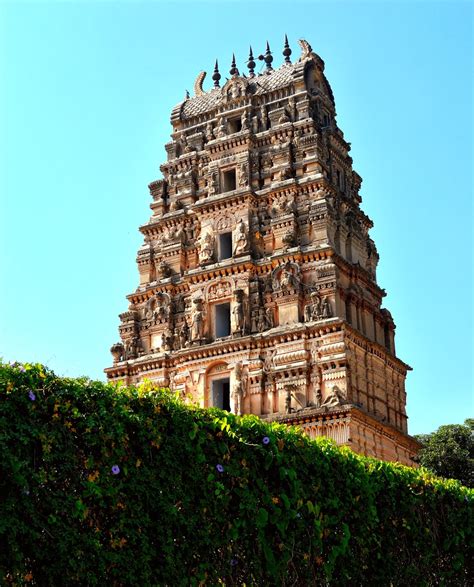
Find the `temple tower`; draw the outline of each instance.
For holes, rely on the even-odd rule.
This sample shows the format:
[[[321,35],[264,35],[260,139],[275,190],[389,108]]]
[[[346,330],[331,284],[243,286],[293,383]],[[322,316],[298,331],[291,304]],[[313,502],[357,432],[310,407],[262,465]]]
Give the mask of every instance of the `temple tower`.
[[[286,38],[283,64],[275,70],[269,45],[260,57],[263,71],[255,74],[256,62],[250,49],[247,75],[240,74],[233,57],[228,79],[221,85],[221,75],[216,61],[210,91],[203,90],[204,72],[197,76],[193,97],[187,97],[171,111],[172,139],[166,146],[167,160],[160,168],[164,178],[150,183],[152,216],[140,229],[145,239],[137,255],[140,285],[128,298],[129,309],[120,316],[120,342],[112,346],[113,366],[105,370],[109,380],[135,383],[147,378],[179,392],[206,407],[216,406],[241,414],[249,413],[301,426],[310,436],[327,435],[361,453],[409,464],[419,445],[407,433],[405,378],[410,367],[395,356],[395,324],[389,311],[381,307],[385,293],[376,282],[378,251],[368,233],[373,224],[360,208],[361,177],[353,170],[349,144],[337,125],[334,98],[324,72],[324,62],[304,39],[300,41],[301,57],[293,63]]]

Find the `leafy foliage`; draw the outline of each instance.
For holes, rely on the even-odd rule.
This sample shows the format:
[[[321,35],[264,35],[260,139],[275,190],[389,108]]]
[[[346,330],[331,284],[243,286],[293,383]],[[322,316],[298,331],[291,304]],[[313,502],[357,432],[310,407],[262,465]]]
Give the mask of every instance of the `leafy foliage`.
[[[468,487],[474,487],[474,419],[466,419],[464,425],[443,425],[431,434],[416,436],[423,445],[418,456],[419,463],[440,477],[457,479],[464,485]]]
[[[128,388],[81,379],[61,379],[40,365],[0,365],[0,574],[7,585],[143,585],[348,585],[466,585],[472,581],[468,567],[473,545],[473,492],[454,481],[439,480],[429,472],[364,458],[323,438],[313,442],[294,429],[266,423],[255,417],[236,417],[225,412],[186,406],[167,390],[154,390],[151,384]]]

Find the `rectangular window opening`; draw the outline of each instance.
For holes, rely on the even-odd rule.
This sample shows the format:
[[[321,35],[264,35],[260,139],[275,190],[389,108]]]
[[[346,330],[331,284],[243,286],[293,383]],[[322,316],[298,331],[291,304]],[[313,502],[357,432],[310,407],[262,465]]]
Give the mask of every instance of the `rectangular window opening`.
[[[212,381],[212,406],[225,410],[230,411],[230,380],[231,379],[227,378]]]
[[[220,338],[230,336],[231,332],[231,324],[230,303],[223,303],[215,306],[215,330],[216,338]]]
[[[231,134],[239,132],[242,130],[242,122],[240,118],[234,118],[236,119],[232,119],[228,120],[228,132]]]
[[[235,190],[237,185],[236,180],[236,172],[235,168],[230,170],[226,171],[223,172],[223,191],[226,192]]]
[[[227,233],[219,234],[218,243],[218,261],[228,259],[232,257],[232,232]]]

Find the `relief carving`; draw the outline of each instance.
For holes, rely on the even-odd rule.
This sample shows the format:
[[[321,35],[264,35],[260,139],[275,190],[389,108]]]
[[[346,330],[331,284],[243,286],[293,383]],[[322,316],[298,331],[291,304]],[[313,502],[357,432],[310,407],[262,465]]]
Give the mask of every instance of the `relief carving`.
[[[193,300],[193,306],[191,321],[191,337],[192,341],[198,343],[202,343],[204,339],[204,316],[202,308],[202,299],[198,298]]]
[[[321,407],[336,407],[346,403],[345,397],[342,391],[338,387],[337,385],[334,385],[329,392],[324,401],[321,405]]]
[[[235,291],[235,300],[232,312],[234,327],[233,333],[239,335],[243,335],[245,326],[244,303],[243,299],[244,295],[244,291],[239,289]]]
[[[322,302],[317,292],[311,292],[311,303],[307,304],[304,309],[304,321],[308,322],[325,319],[332,317],[332,310],[331,306],[327,297],[322,300]]]
[[[230,297],[232,292],[232,288],[231,284],[227,281],[221,281],[216,284],[210,285],[207,296],[208,301],[212,301],[218,299],[226,297]]]
[[[204,264],[209,263],[213,260],[214,256],[214,248],[215,240],[213,236],[210,232],[206,232],[201,236],[200,245],[199,256],[199,260],[200,264]]]
[[[235,257],[236,256],[243,254],[248,251],[248,244],[247,231],[246,226],[242,218],[238,224],[234,235],[234,239],[235,245],[233,253]]]

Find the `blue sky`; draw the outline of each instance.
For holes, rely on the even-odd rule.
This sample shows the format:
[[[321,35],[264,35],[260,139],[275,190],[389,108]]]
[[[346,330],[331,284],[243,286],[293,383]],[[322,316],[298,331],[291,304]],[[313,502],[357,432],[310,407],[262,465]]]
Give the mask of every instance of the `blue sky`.
[[[110,345],[118,339],[118,314],[127,308],[125,296],[139,285],[135,258],[141,239],[137,229],[150,215],[147,184],[160,176],[159,166],[165,159],[164,143],[170,138],[170,109],[191,89],[198,71],[207,70],[209,88],[214,60],[218,57],[223,75],[229,70],[233,51],[243,71],[250,43],[257,55],[269,40],[277,66],[282,62],[283,36],[287,32],[295,59],[299,54],[297,38],[305,37],[326,62],[326,73],[335,94],[339,125],[352,145],[353,165],[363,178],[363,209],[376,223],[372,233],[381,257],[377,281],[387,292],[386,304],[397,322],[397,354],[414,368],[407,380],[409,427],[411,433],[429,432],[442,424],[460,422],[473,415],[472,326],[472,8],[469,2],[203,2],[55,2],[0,2],[0,70],[2,81],[0,101],[1,286],[0,353],[6,360],[41,361],[63,375],[103,378],[102,368],[111,364]]]

